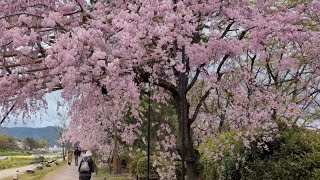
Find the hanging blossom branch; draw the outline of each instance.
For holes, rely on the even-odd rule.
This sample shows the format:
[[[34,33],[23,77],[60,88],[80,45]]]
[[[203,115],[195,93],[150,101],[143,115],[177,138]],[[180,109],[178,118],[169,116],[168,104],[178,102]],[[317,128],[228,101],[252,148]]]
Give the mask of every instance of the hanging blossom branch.
[[[12,111],[16,104],[16,101],[11,107],[5,114],[3,118],[1,119],[0,124],[1,125],[9,115],[11,111]]]
[[[218,81],[220,81],[222,77],[223,73],[221,73],[221,70],[225,62],[228,58],[230,55],[231,54],[226,54],[222,59],[222,60],[219,65],[217,69],[218,79]],[[241,32],[238,38],[240,40],[242,40],[245,36],[246,33],[250,30],[255,28],[256,27],[252,27],[250,28],[249,28]],[[230,29],[232,24],[234,23],[232,23],[228,25],[230,25],[230,27],[228,26],[226,30],[224,33],[229,31],[228,29],[227,31],[228,27]],[[224,37],[226,34],[223,36],[220,37]]]
[[[196,119],[202,105],[209,95],[212,88],[209,88],[203,96],[202,96],[195,109],[195,111],[189,123],[192,124]],[[217,81],[220,81],[222,77],[223,73],[221,73],[221,70],[223,65],[230,55],[231,54],[226,54],[222,59],[222,60],[217,69],[217,72],[218,76]],[[242,31],[238,38],[240,40],[242,40],[247,32],[256,27],[252,27],[247,29],[243,31]],[[228,25],[226,29],[220,37],[221,38],[225,37],[227,33],[233,25],[234,21]],[[200,72],[199,73],[199,69],[197,69],[197,72],[195,77],[197,78]],[[194,78],[190,85],[196,83],[193,81],[196,81]],[[187,89],[190,90],[191,87],[189,85]]]

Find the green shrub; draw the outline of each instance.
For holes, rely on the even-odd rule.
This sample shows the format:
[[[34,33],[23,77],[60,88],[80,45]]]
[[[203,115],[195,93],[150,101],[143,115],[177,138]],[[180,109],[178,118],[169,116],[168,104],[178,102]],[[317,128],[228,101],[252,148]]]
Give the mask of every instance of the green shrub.
[[[201,158],[200,161],[203,166],[203,176],[208,180],[213,180],[220,179],[224,176],[224,179],[232,179],[232,177],[239,177],[239,172],[236,166],[237,162],[239,165],[237,154],[245,150],[244,149],[240,141],[236,140],[236,132],[227,132],[217,136],[215,141],[209,140],[202,146],[201,146],[199,150],[201,154]],[[207,151],[212,152],[217,155],[216,159],[214,160],[206,153]],[[232,151],[229,149],[233,149]]]
[[[140,159],[145,156],[144,154],[140,153],[136,153],[134,157],[130,160],[129,165],[129,170],[131,174],[136,175],[137,175],[137,170],[136,172],[137,168],[137,164]]]
[[[145,179],[147,174],[147,156],[142,153],[136,153],[134,157],[130,160],[129,165],[129,170],[131,174],[139,177],[139,179]],[[157,157],[153,156],[151,157],[150,158],[150,166],[151,164],[150,170],[150,174],[154,176],[157,176],[156,168],[155,168],[152,166]]]
[[[137,163],[137,167],[136,172],[138,176],[140,179],[144,179],[147,178],[147,157],[145,156],[141,158],[140,158]],[[156,157],[152,156],[154,157],[150,157],[150,171],[151,179],[156,179],[158,177],[158,173],[156,172],[156,168],[152,166],[153,163],[156,159]]]
[[[209,140],[199,149],[201,153],[201,162],[204,167],[202,174],[204,178],[209,180],[222,179],[230,179],[235,180],[239,179],[260,180],[286,179],[291,180],[320,179],[320,135],[314,131],[297,128],[293,128],[291,129],[282,131],[279,138],[275,139],[271,142],[266,143],[269,150],[267,151],[257,148],[257,143],[261,141],[261,135],[256,135],[256,141],[251,143],[251,149],[249,150],[245,148],[241,138],[236,138],[236,132],[229,132],[218,135],[215,140]],[[218,155],[214,158],[207,155],[212,153]]]
[[[288,130],[281,133],[281,136],[277,144],[275,145],[273,153],[266,156],[262,153],[258,151],[253,151],[250,155],[254,154],[257,158],[249,160],[248,164],[252,172],[248,174],[248,179],[293,179],[298,180],[311,179],[316,178],[316,176],[320,177],[317,169],[320,169],[320,137],[318,133],[313,131],[300,129],[301,128],[293,128],[295,129]]]

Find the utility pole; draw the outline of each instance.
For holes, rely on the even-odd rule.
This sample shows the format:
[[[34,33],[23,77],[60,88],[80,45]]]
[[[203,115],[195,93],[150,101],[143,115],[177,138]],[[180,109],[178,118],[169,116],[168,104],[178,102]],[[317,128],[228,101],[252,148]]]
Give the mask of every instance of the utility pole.
[[[147,180],[151,179],[150,178],[150,141],[151,137],[150,139],[151,123],[151,92],[150,83],[149,81],[149,85],[148,100],[148,122],[147,143],[147,173],[148,177],[147,175]]]
[[[186,110],[186,100],[187,78],[186,71],[185,71],[178,73],[180,74],[179,81],[179,87],[180,105],[180,112],[181,134],[181,154],[182,170],[181,172],[182,178],[180,179],[184,180],[185,178],[185,127],[187,126],[185,126],[187,118],[186,115],[187,111]],[[186,61],[185,46],[182,46],[182,63],[185,69],[186,69]]]
[[[151,154],[150,149],[151,145],[151,134],[150,136],[151,128],[151,100],[152,86],[152,82],[150,82],[152,77],[151,77],[153,73],[153,63],[152,61],[151,66],[152,70],[150,78],[148,84],[148,120],[147,141],[147,180],[150,180],[150,156]]]

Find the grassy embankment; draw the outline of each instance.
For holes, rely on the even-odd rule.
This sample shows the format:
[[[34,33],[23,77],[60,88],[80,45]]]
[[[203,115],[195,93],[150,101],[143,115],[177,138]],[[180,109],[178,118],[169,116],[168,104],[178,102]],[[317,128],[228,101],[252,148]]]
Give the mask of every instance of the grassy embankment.
[[[28,165],[35,160],[33,159],[35,158],[29,157],[10,157],[10,158],[2,160],[0,160],[0,170],[23,166]]]
[[[1,160],[0,161],[0,170],[13,168],[18,167],[20,167],[28,165],[36,162],[36,159],[33,157],[9,157],[9,158]],[[47,161],[53,160],[57,158],[46,158]]]
[[[46,175],[50,172],[53,171],[66,164],[66,161],[62,162],[61,161],[59,165],[55,165],[54,162],[51,167],[45,167],[41,170],[35,170],[35,173],[33,174],[20,174],[20,177],[18,177],[22,180],[40,180]],[[3,179],[4,180],[12,180],[12,177],[7,177],[9,178]]]

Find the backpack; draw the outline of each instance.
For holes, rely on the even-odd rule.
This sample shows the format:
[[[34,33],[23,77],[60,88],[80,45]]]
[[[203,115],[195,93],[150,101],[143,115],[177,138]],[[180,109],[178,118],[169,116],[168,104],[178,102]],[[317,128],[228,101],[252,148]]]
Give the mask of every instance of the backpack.
[[[80,165],[80,167],[79,172],[84,173],[90,172],[90,167],[88,162],[86,161],[90,158],[86,159],[87,160],[83,159],[82,163]]]

